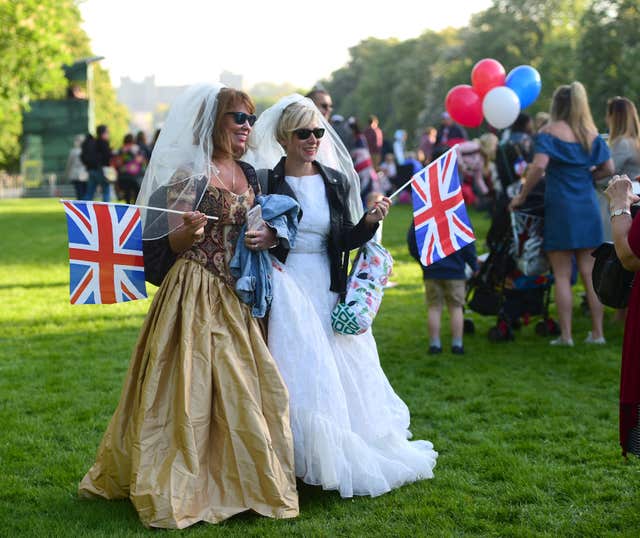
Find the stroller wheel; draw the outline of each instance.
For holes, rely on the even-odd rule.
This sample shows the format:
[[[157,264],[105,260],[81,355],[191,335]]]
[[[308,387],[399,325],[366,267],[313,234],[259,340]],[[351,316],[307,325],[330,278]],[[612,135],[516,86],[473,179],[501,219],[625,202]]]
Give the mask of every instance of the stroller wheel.
[[[463,331],[465,335],[470,335],[475,334],[475,325],[472,319],[466,318],[464,320],[464,327]]]
[[[499,320],[496,326],[491,328],[488,333],[488,337],[491,342],[497,342],[510,341],[514,340],[513,332],[510,326],[507,322],[503,320]]]
[[[542,320],[542,321],[537,322],[535,328],[535,333],[539,336],[544,337],[549,336],[549,332],[548,327],[546,321]]]
[[[491,327],[488,333],[488,337],[489,341],[494,342],[498,342],[502,340],[498,327]]]
[[[589,316],[590,314],[590,308],[587,299],[586,294],[582,293],[581,296],[580,310],[583,315],[585,316]]]
[[[536,325],[535,330],[536,334],[543,337],[552,336],[556,336],[560,334],[559,327],[556,321],[551,318],[547,318],[547,319],[539,321]]]

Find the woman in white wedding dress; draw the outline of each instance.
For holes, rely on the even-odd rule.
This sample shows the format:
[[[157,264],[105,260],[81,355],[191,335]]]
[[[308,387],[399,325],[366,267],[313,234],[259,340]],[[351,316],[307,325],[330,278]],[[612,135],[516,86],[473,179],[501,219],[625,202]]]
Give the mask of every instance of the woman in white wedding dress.
[[[383,199],[373,211],[362,217],[358,180],[347,152],[335,132],[323,119],[311,101],[297,94],[285,98],[262,114],[255,126],[246,160],[258,168],[269,168],[267,192],[288,195],[296,198],[302,209],[295,246],[280,245],[273,250],[273,298],[268,325],[268,345],[290,392],[290,414],[294,440],[296,475],[306,483],[336,490],[344,497],[356,495],[380,495],[403,484],[432,477],[437,455],[429,441],[409,441],[409,409],[393,390],[381,368],[374,338],[370,330],[359,336],[336,335],[331,326],[331,312],[346,285],[348,252],[369,240],[388,211],[389,199]],[[249,233],[245,242],[250,249],[253,238]]]

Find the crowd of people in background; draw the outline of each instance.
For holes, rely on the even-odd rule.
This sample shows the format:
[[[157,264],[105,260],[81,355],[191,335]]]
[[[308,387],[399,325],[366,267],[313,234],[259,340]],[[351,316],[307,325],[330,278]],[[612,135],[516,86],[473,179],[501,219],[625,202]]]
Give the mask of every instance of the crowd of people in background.
[[[370,193],[388,194],[441,154],[457,144],[462,144],[460,152],[464,184],[465,201],[473,207],[480,207],[486,204],[486,196],[494,191],[495,184],[495,162],[496,139],[487,145],[485,140],[486,136],[471,142],[465,129],[457,124],[443,111],[439,127],[427,126],[417,138],[415,147],[407,146],[410,139],[405,129],[397,129],[391,138],[383,133],[377,116],[372,114],[368,117],[366,127],[362,127],[359,119],[333,114],[333,103],[328,92],[322,89],[315,89],[308,94],[321,113],[333,126],[352,156],[355,168],[360,178],[363,204]],[[134,204],[159,130],[155,134],[152,142],[148,144],[146,132],[126,133],[120,146],[113,149],[108,126],[99,125],[95,134],[77,135],[69,153],[65,174],[67,182],[73,184],[77,200],[93,200],[98,192],[104,202],[114,199]],[[400,195],[400,202],[408,202],[408,191]],[[517,121],[513,128],[514,132],[519,128]]]
[[[368,116],[366,129],[361,127],[360,119],[353,116],[346,118],[339,114],[332,114],[333,104],[330,94],[322,89],[315,89],[306,96],[313,100],[323,115],[328,119],[351,153],[355,168],[359,175],[361,183],[361,194],[364,204],[370,193],[388,194],[404,183],[425,166],[454,146],[459,145],[458,150],[466,203],[477,208],[486,207],[489,199],[499,187],[495,162],[499,138],[493,133],[487,133],[478,139],[470,140],[466,130],[452,120],[448,113],[442,112],[440,126],[428,125],[417,137],[410,137],[406,130],[401,128],[395,130],[392,136],[386,136],[381,129],[378,118],[374,113]],[[410,194],[408,190],[399,195],[399,202],[408,202]],[[531,126],[531,134],[533,134],[533,125],[529,117],[522,115]],[[519,126],[514,125],[514,133]]]
[[[323,89],[314,89],[306,96],[312,99],[323,115],[328,119],[351,153],[355,168],[359,175],[361,184],[361,195],[365,206],[367,197],[371,193],[388,194],[404,183],[425,166],[457,144],[467,142],[469,138],[464,128],[455,123],[446,112],[442,113],[440,126],[427,126],[415,140],[415,146],[410,145],[414,140],[405,129],[400,128],[395,130],[392,137],[386,136],[380,126],[378,117],[374,114],[368,115],[366,128],[361,127],[360,119],[352,116],[346,118],[339,114],[332,114],[333,103],[328,92]],[[490,165],[478,155],[478,168],[466,169],[465,182],[473,183],[472,176],[482,173],[489,174]],[[465,187],[465,201],[476,207],[475,187]],[[409,190],[400,194],[399,202],[409,202]],[[482,196],[488,194],[488,189],[481,189]],[[476,159],[475,150],[472,161]]]
[[[549,112],[538,112],[534,117],[522,112],[510,127],[499,133],[493,128],[474,138],[470,138],[464,127],[457,125],[447,112],[442,112],[439,125],[428,125],[412,137],[402,128],[396,129],[391,136],[382,132],[377,115],[372,114],[367,118],[368,126],[362,130],[359,118],[333,114],[333,103],[328,92],[322,89],[314,89],[308,95],[334,127],[351,153],[356,170],[360,176],[363,204],[370,192],[388,194],[404,183],[415,173],[453,147],[457,146],[459,169],[465,203],[472,208],[491,211],[494,202],[504,191],[507,186],[523,179],[533,159],[536,136],[552,122]],[[633,179],[640,174],[640,155],[635,141],[628,133],[633,130],[628,124],[634,116],[635,106],[628,98],[617,97],[610,100],[606,114],[606,121],[609,133],[608,144],[616,170],[625,172]],[[611,238],[608,216],[608,203],[603,193],[607,181],[599,180],[595,184],[601,205],[605,240]],[[408,190],[400,195],[400,201],[408,202]],[[540,195],[544,195],[544,183],[537,187]]]
[[[131,133],[125,134],[121,146],[114,150],[111,145],[110,133],[107,125],[99,125],[96,130],[96,134],[76,135],[73,146],[68,155],[65,173],[66,181],[74,186],[76,198],[80,200],[93,200],[99,191],[103,202],[110,202],[112,198],[112,186],[115,199],[129,204],[135,203],[150,158],[153,145],[159,134],[159,129],[155,132],[152,144],[148,144],[146,133],[140,130],[135,136]]]
[[[589,252],[602,239],[610,240],[609,203],[604,193],[608,179],[614,171],[627,174],[633,180],[640,174],[640,148],[635,105],[628,99],[619,96],[610,100],[606,114],[609,136],[608,145],[599,137],[586,102],[586,91],[582,100],[575,96],[585,89],[575,82],[566,92],[573,98],[573,116],[565,118],[553,106],[550,114],[541,112],[532,117],[522,112],[510,127],[499,133],[492,129],[473,138],[445,112],[441,113],[439,125],[428,125],[411,137],[404,128],[395,129],[392,136],[385,135],[375,114],[369,115],[364,129],[359,118],[334,114],[334,106],[330,94],[322,88],[316,88],[307,95],[316,105],[323,117],[332,125],[351,155],[360,183],[362,204],[395,191],[424,167],[450,149],[456,147],[462,192],[466,206],[493,215],[498,201],[515,196],[507,193],[508,186],[521,184],[526,177],[525,195],[537,198],[539,204],[545,206],[545,241],[555,278],[562,333],[558,343],[571,345],[571,283],[578,271],[586,280],[592,264]],[[147,142],[145,133],[127,134],[119,148],[112,151],[108,127],[100,124],[95,135],[77,136],[69,154],[66,176],[75,187],[77,199],[92,200],[99,190],[103,201],[110,201],[112,186],[116,199],[134,204],[154,145]],[[569,223],[560,220],[566,208],[555,211],[549,192],[545,195],[546,182],[539,179],[552,175],[556,161],[566,166],[566,154],[554,155],[554,148],[544,148],[542,143],[551,135],[553,144],[557,144],[555,128],[568,135],[560,138],[575,155],[577,161],[570,164],[576,168],[579,182],[590,181],[595,188],[587,191],[589,201],[598,200],[601,218],[588,243],[574,248],[573,239],[555,249],[552,239],[559,229],[569,229]],[[602,310],[587,282],[587,300],[595,322],[589,337],[598,342],[604,341],[602,330]],[[601,160],[593,161],[592,148],[587,146],[591,139],[601,141],[599,148]],[[410,188],[398,194],[398,202],[410,203]],[[524,200],[522,193],[516,197],[515,207]],[[434,335],[432,347],[439,348],[439,340]],[[462,347],[457,338],[455,347]]]
[[[594,292],[590,277],[593,264],[591,253],[603,240],[612,241],[610,203],[604,191],[613,173],[626,174],[632,181],[635,191],[640,193],[640,131],[636,106],[626,97],[614,97],[609,101],[605,117],[609,135],[599,136],[589,108],[585,89],[579,82],[556,89],[550,112],[539,112],[534,117],[522,112],[510,127],[501,132],[491,129],[473,138],[445,112],[441,114],[439,126],[428,125],[413,137],[400,127],[389,136],[381,131],[378,118],[373,114],[368,117],[369,126],[361,131],[357,118],[331,114],[333,107],[330,95],[324,90],[314,90],[308,95],[330,120],[350,151],[360,178],[363,203],[371,196],[389,194],[407,182],[415,173],[450,149],[456,147],[462,192],[466,206],[486,213],[493,218],[509,204],[514,211],[527,200],[544,215],[544,233],[540,254],[549,260],[555,283],[555,294],[559,318],[559,337],[550,342],[555,345],[574,345],[571,329],[572,286],[579,274],[585,286],[585,304],[592,318],[592,329],[584,341],[588,344],[604,344],[603,309]],[[445,302],[449,309],[452,326],[452,352],[462,353],[462,308],[465,300],[460,292],[466,263],[473,272],[477,270],[476,264],[469,262],[476,254],[463,252],[447,261],[452,267],[431,267],[424,270],[429,316],[430,353],[442,352],[439,333],[442,308]],[[410,188],[398,195],[399,202],[410,202]],[[626,312],[620,311],[617,316],[623,319]]]

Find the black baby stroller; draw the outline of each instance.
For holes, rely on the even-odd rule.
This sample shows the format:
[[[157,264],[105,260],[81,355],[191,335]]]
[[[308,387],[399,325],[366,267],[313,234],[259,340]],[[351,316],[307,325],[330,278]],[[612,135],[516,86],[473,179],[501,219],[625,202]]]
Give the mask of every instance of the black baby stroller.
[[[489,253],[476,276],[470,280],[467,301],[470,309],[482,315],[497,316],[497,324],[488,331],[490,341],[506,341],[515,339],[513,330],[528,324],[533,316],[542,316],[535,328],[537,334],[544,336],[558,334],[558,325],[549,315],[549,305],[553,278],[542,249],[543,203],[543,191],[534,191],[517,211],[509,212],[508,203],[518,185],[507,188],[508,196],[503,196],[497,204],[492,223],[487,238]]]

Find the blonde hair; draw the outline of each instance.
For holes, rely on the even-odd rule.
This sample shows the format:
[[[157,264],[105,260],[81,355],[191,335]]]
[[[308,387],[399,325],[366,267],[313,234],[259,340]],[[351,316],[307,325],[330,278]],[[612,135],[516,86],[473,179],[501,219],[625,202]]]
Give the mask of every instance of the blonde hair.
[[[302,102],[294,102],[287,106],[282,113],[277,125],[275,135],[279,143],[284,146],[290,142],[294,131],[300,128],[304,128],[309,126],[315,121],[320,125],[321,117],[320,113],[315,106],[310,106]]]
[[[480,145],[481,150],[484,155],[491,160],[495,160],[497,148],[499,141],[498,137],[493,133],[485,133],[479,137],[478,141]]]
[[[597,129],[593,120],[589,105],[586,91],[583,85],[579,81],[575,81],[568,85],[564,85],[557,88],[553,95],[550,115],[552,121],[563,121],[567,123],[586,152],[590,152],[593,136],[597,134]]]
[[[538,112],[535,117],[534,124],[536,133],[537,132],[550,122],[550,114],[546,112]]]
[[[493,133],[483,133],[478,140],[480,147],[480,151],[484,158],[483,171],[486,176],[490,171],[490,166],[491,162],[495,161],[497,149],[499,141],[498,137]]]
[[[640,123],[637,110],[633,102],[624,97],[614,97],[608,101],[606,120],[609,127],[609,144],[612,145],[620,138],[629,138],[633,140],[638,148],[640,148]]]

